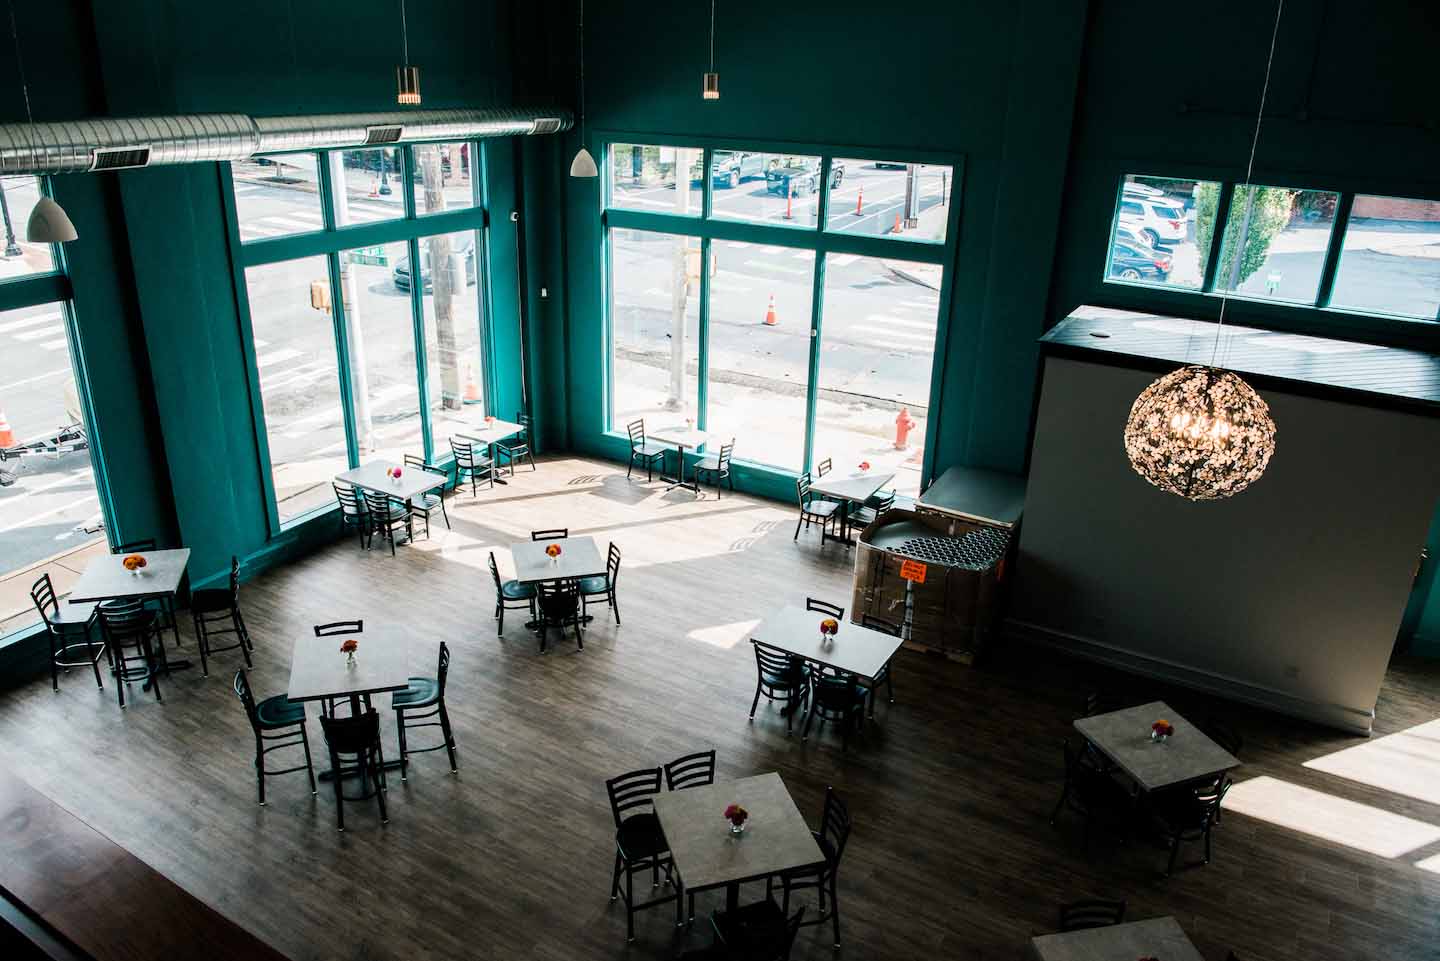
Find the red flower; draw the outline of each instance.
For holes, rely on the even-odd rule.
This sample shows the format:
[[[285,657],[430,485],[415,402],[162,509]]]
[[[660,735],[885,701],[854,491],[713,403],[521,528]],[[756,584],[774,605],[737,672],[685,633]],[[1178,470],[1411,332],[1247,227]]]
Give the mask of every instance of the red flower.
[[[351,638],[343,641],[340,647],[340,651],[343,653],[352,653],[358,650],[358,640]]]
[[[147,566],[148,562],[144,556],[139,554],[132,554],[125,557],[122,561],[122,566],[128,571],[136,571]]]
[[[551,543],[545,549],[545,554],[553,559],[559,557],[563,550],[559,544]]]
[[[748,811],[738,804],[732,802],[725,810],[723,816],[733,824],[738,825],[743,824],[748,818]]]
[[[872,465],[867,461],[862,461],[858,466],[861,471],[868,471]]]
[[[833,618],[825,618],[820,623],[820,633],[832,636],[838,633],[838,629],[839,625],[837,620]]]

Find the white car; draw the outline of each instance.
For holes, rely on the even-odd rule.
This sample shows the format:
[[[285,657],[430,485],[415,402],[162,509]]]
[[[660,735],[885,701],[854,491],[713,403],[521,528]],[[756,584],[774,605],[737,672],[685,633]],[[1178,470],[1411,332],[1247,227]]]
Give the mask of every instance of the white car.
[[[1135,194],[1148,197],[1159,198],[1164,197],[1165,193],[1163,190],[1141,183],[1133,181],[1126,181],[1123,185],[1122,189],[1125,194]]]
[[[1172,245],[1185,241],[1187,234],[1186,215],[1181,204],[1170,199],[1121,193],[1118,221],[1136,230],[1149,246]]]

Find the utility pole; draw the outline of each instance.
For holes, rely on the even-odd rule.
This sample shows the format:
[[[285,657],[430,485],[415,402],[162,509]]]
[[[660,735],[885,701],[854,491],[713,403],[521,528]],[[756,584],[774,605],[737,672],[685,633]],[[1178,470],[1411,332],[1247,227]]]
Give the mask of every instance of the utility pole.
[[[1248,236],[1251,223],[1254,205],[1256,187],[1252,186],[1239,188],[1245,190],[1246,200],[1238,241],[1232,257],[1226,289],[1235,290],[1238,286],[1246,248],[1248,244]],[[1217,226],[1219,222],[1219,212],[1217,211]],[[1224,247],[1222,238],[1222,252]]]
[[[669,394],[664,405],[667,410],[683,410],[687,402],[686,379],[686,310],[688,302],[688,258],[687,239],[680,235],[676,240],[673,263]],[[688,178],[689,162],[693,150],[677,148],[676,169],[677,214],[689,214],[691,206],[691,192]],[[705,270],[702,262],[699,270]],[[703,243],[701,251],[703,261]]]
[[[450,236],[443,234],[427,238],[422,242],[427,248],[431,269],[442,409],[459,410],[463,405],[463,390],[460,377],[454,309],[455,294],[463,289],[465,274],[463,266],[456,267],[464,259],[453,250]],[[420,165],[424,194],[424,211],[431,214],[445,209],[443,187],[443,171],[439,147],[420,147],[413,153]],[[423,297],[423,268],[411,272],[412,282],[420,282]]]
[[[338,307],[343,313],[347,336],[351,383],[358,446],[364,454],[376,448],[368,385],[368,371],[363,331],[359,322],[360,309],[355,277],[347,254],[342,254],[340,260],[342,303]],[[337,223],[348,223],[348,196],[346,192],[341,151],[333,151],[329,154],[332,182],[340,187],[333,193]],[[416,281],[417,272],[412,264],[412,283]]]
[[[8,257],[19,257],[22,253],[15,236],[6,198],[3,181],[0,181],[0,214],[3,214],[3,224],[5,232],[5,240],[4,255]]]

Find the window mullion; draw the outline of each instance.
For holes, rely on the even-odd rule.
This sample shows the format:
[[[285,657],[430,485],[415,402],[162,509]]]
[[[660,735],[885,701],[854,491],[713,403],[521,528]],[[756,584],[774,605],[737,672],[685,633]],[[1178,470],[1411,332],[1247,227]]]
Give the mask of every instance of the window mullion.
[[[1354,193],[1346,191],[1341,194],[1337,204],[1316,297],[1316,306],[1324,308],[1330,305],[1334,284],[1338,271],[1345,234],[1347,230],[1354,199]]]
[[[697,394],[697,428],[702,432],[708,429],[708,390],[709,372],[710,286],[711,240],[707,237],[700,237],[700,297],[698,327]]]
[[[347,458],[350,467],[360,467],[358,432],[354,417],[353,389],[345,307],[345,293],[340,266],[340,253],[332,252],[326,255],[332,294],[332,324],[335,341],[342,419],[346,436]]]
[[[1233,200],[1235,185],[1228,181],[1222,184],[1218,197],[1212,234],[1205,270],[1200,289],[1204,292],[1213,292],[1223,249],[1223,241],[1228,221],[1229,213]]]
[[[431,413],[428,402],[429,394],[428,367],[423,308],[424,284],[423,263],[420,257],[420,238],[412,238],[406,243],[411,266],[410,298],[412,311],[412,334],[415,352],[419,413],[421,425],[423,455],[427,463],[434,463],[434,448],[432,432]],[[432,264],[432,278],[437,266]]]

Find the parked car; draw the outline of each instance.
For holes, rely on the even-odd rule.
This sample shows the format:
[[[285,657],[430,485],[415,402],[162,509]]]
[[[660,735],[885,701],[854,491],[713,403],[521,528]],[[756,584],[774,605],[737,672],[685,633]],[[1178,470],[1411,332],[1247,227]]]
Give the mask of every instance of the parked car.
[[[768,171],[766,177],[768,192],[782,196],[790,195],[793,187],[793,196],[805,196],[815,193],[819,187],[821,163],[818,158],[792,158],[787,164]],[[830,185],[832,189],[841,183],[845,174],[844,164],[835,159],[831,164]]]
[[[1148,185],[1133,181],[1126,181],[1123,185],[1122,192],[1128,194],[1134,194],[1149,197],[1160,198],[1165,196],[1165,191]]]
[[[768,160],[765,154],[734,151],[715,151],[712,156],[711,175],[713,186],[723,188],[736,188],[743,181],[766,176],[767,166],[774,166],[779,161]],[[697,160],[691,167],[691,180],[694,185],[702,185],[701,170],[702,161]]]
[[[885,161],[875,161],[873,166],[877,169],[890,169],[903,170],[908,166],[904,162]]]
[[[1155,247],[1183,242],[1186,238],[1186,214],[1179,204],[1166,198],[1156,198],[1122,193],[1118,218],[1120,222],[1136,229],[1149,246]]]
[[[1149,281],[1163,283],[1167,281],[1173,266],[1173,258],[1169,253],[1156,250],[1150,247],[1117,239],[1112,245],[1109,272],[1110,276],[1129,281]]]
[[[1141,246],[1151,246],[1146,238],[1142,236],[1140,230],[1133,225],[1121,222],[1115,225],[1114,240],[1122,241]]]
[[[463,259],[467,286],[476,285],[476,260],[474,256],[474,240],[468,235],[452,247],[452,255]],[[411,282],[410,263],[408,256],[399,259],[392,271],[392,279],[397,289],[404,291],[410,290]],[[426,239],[422,238],[419,242],[422,253],[422,291],[426,293],[432,292],[433,286],[431,272],[429,245]]]

